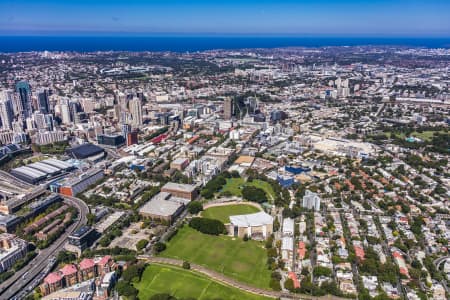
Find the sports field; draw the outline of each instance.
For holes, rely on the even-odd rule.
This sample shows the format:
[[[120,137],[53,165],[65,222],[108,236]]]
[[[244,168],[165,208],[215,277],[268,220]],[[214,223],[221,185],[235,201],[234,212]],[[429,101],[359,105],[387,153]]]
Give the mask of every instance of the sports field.
[[[167,293],[179,299],[189,298],[196,299],[241,299],[256,300],[271,299],[260,296],[247,293],[235,288],[223,285],[217,282],[213,281],[202,275],[176,267],[158,265],[152,264],[145,269],[140,282],[133,285],[139,290],[138,299],[149,299],[153,294]]]
[[[267,182],[257,179],[256,179],[251,182],[245,182],[244,179],[240,178],[229,178],[228,180],[227,178],[227,182],[222,188],[221,192],[228,192],[236,196],[242,196],[242,190],[244,186],[253,186],[264,190],[266,194],[269,201],[273,201],[274,198],[275,200],[275,193],[271,185]]]
[[[207,267],[242,282],[261,288],[269,288],[269,283],[271,274],[267,267],[267,255],[264,247],[264,243],[255,241],[245,241],[227,236],[215,236],[203,234],[185,225],[167,244],[167,249],[160,254],[162,256],[184,260]]]
[[[251,205],[243,204],[234,204],[236,205],[231,205],[211,207],[202,212],[202,216],[206,218],[215,219],[219,220],[225,224],[230,222],[229,216],[246,214],[255,213],[260,211],[259,209]]]

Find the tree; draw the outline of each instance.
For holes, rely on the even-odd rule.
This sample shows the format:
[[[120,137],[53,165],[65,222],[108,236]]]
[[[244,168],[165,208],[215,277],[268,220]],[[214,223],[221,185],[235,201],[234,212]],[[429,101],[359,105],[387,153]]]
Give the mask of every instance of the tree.
[[[89,213],[86,216],[88,225],[93,225],[95,222],[96,217],[95,214]]]
[[[148,299],[151,300],[176,300],[178,299],[174,297],[169,294],[161,293],[160,294],[156,294],[152,296],[152,297]]]
[[[138,241],[136,245],[136,249],[139,251],[143,250],[147,245],[148,245],[149,241],[145,239],[141,239],[143,240]]]
[[[183,268],[186,269],[190,269],[191,267],[189,262],[188,261],[184,261],[182,265]]]
[[[165,244],[161,242],[157,242],[153,247],[154,251],[157,253],[159,253],[165,250],[166,249],[166,245]]]
[[[201,211],[203,211],[203,207],[202,203],[201,203],[197,201],[193,201],[188,204],[188,209],[189,213],[194,214],[196,214],[200,212]]]
[[[58,253],[57,259],[58,263],[69,263],[76,260],[76,256],[74,253],[67,251],[62,251]]]
[[[242,191],[242,195],[244,199],[255,202],[259,203],[268,202],[267,197],[263,189],[257,188],[253,186],[245,186]]]
[[[119,281],[116,285],[116,289],[119,294],[119,295],[127,297],[129,299],[136,299],[138,292],[138,290],[128,282],[124,281]]]
[[[318,277],[323,276],[330,277],[332,273],[332,270],[328,268],[320,266],[316,266],[313,271],[314,276]]]
[[[270,288],[271,288],[276,291],[280,291],[281,289],[280,281],[276,279],[272,278],[270,281],[270,285],[269,283]]]
[[[130,282],[135,278],[140,278],[144,269],[144,266],[142,265],[136,264],[130,266],[125,270],[123,271],[122,276],[123,281]]]
[[[217,235],[226,233],[226,229],[224,225],[221,221],[213,219],[195,217],[194,219],[193,217],[189,223],[190,227],[195,229],[203,233],[213,235]]]
[[[295,289],[293,280],[289,278],[284,282],[284,285],[285,289],[289,290],[290,292],[294,292]]]

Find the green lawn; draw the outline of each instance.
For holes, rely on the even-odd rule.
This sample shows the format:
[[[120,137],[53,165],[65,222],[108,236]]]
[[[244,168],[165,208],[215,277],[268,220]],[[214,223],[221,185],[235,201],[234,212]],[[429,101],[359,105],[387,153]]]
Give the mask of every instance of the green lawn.
[[[253,186],[264,190],[269,200],[272,201],[275,199],[275,193],[271,185],[267,182],[257,179],[256,179],[251,182],[245,182],[245,180],[241,178],[228,178],[227,181],[226,185],[224,185],[221,191],[222,192],[229,192],[234,195],[237,196],[242,196],[242,188],[246,185]]]
[[[224,236],[215,236],[203,234],[185,225],[167,244],[167,249],[161,253],[161,256],[186,260],[193,263],[198,264],[222,273],[237,280],[262,288],[269,288],[269,284],[271,273],[268,269],[266,264],[267,260],[266,250],[262,242],[252,241],[245,242],[241,239]]]
[[[397,136],[403,139],[408,138],[406,137],[412,136],[420,139],[424,141],[430,142],[432,140],[435,133],[445,133],[445,131],[441,131],[443,130],[439,131],[425,131],[419,132],[415,131],[411,133],[411,134],[407,136],[403,133],[395,133],[396,135]]]
[[[149,299],[152,295],[160,293],[167,293],[179,299],[185,298],[202,299],[241,299],[256,300],[271,299],[268,298],[244,292],[232,287],[226,286],[211,280],[200,274],[185,270],[177,267],[157,265],[153,264],[146,268],[139,283],[134,284],[139,291],[138,295],[139,299]]]
[[[211,207],[202,212],[202,216],[206,218],[215,219],[219,220],[225,224],[230,222],[229,216],[246,214],[255,213],[260,211],[259,209],[253,206],[245,204],[238,204],[234,205],[221,206]]]
[[[234,195],[237,196],[241,196],[242,194],[241,188],[242,188],[245,183],[244,179],[240,178],[229,178],[226,180],[227,182],[223,187],[221,191],[222,192],[229,192]]]

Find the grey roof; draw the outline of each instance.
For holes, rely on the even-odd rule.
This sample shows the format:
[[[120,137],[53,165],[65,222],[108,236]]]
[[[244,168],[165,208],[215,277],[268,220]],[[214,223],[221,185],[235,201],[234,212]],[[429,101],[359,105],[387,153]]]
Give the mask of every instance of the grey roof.
[[[294,233],[294,220],[290,218],[284,218],[283,221],[283,227],[282,229],[283,233]]]
[[[14,171],[15,173],[19,173],[34,179],[45,177],[47,176],[47,174],[41,171],[25,166],[22,166],[11,170]]]
[[[161,188],[163,189],[178,190],[186,192],[192,192],[196,189],[195,185],[186,184],[182,184],[170,182],[168,182]]]
[[[256,213],[243,215],[240,215],[230,216],[230,223],[234,225],[234,226],[243,227],[247,227],[260,226],[270,224],[274,223],[273,222],[273,217],[268,214],[264,212],[260,212]]]
[[[66,162],[60,160],[49,158],[51,159],[47,159],[40,162],[45,164],[50,165],[63,170],[63,169],[67,169],[72,167],[72,165]]]
[[[181,203],[167,200],[170,196],[170,193],[161,192],[156,195],[149,201],[140,208],[139,211],[141,213],[156,215],[168,217],[171,216],[177,212],[179,208],[183,206]]]
[[[44,172],[48,174],[52,174],[57,173],[61,171],[60,169],[50,165],[45,164],[38,162],[28,165],[28,167]]]

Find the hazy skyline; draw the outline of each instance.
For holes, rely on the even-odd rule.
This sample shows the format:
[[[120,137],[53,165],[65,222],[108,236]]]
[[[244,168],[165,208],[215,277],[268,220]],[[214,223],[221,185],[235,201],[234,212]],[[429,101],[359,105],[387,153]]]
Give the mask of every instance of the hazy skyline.
[[[292,35],[382,36],[409,36],[450,37],[450,1],[440,0],[421,1],[417,0],[374,0],[369,3],[351,0],[335,1],[326,0],[304,1],[291,1],[287,0],[273,1],[266,0],[252,1],[200,1],[158,0],[144,1],[140,0],[60,1],[51,0],[39,1],[26,0],[8,1],[0,1],[0,34],[5,35],[62,34],[99,34],[112,33],[135,34],[255,34]]]

